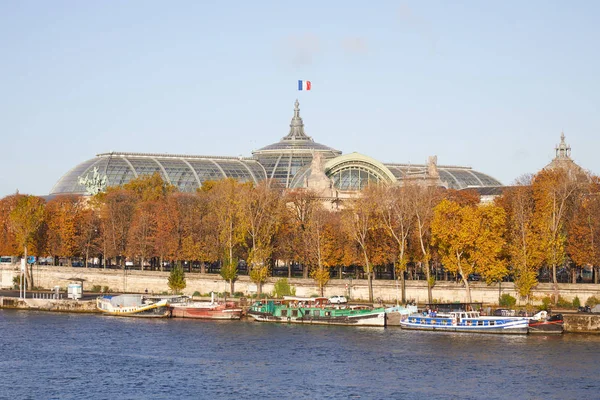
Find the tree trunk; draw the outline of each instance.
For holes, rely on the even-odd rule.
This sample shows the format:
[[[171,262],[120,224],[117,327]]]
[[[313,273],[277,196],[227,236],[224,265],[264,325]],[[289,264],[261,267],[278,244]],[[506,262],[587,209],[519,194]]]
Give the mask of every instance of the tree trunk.
[[[288,279],[291,279],[292,277],[292,262],[287,261],[286,264],[287,262],[288,270]]]
[[[365,262],[365,268],[367,273],[368,285],[369,302],[373,304],[373,286],[371,274],[372,274],[372,269],[371,271],[369,260],[366,252],[363,247],[363,254]]]
[[[234,292],[234,280],[232,279],[229,280],[230,286],[230,295],[233,296]]]
[[[432,290],[430,276],[429,261],[425,260],[423,264],[425,269],[427,283],[428,299],[428,303],[431,304],[433,303]]]
[[[466,303],[470,303],[472,302],[471,295],[470,287],[468,279],[468,275],[466,278],[462,270],[463,269],[459,267],[459,272],[461,276],[461,280],[462,280],[464,284],[466,289],[467,299]]]
[[[559,291],[557,279],[556,268],[556,264],[553,264],[552,267],[553,286],[554,290],[554,304],[556,305],[558,303]]]
[[[309,269],[307,264],[302,264],[303,272],[303,277],[304,279],[308,279],[308,275]]]
[[[401,286],[401,300],[402,304],[406,304],[406,283],[404,275],[404,271],[402,271],[398,274],[399,276],[399,278]]]

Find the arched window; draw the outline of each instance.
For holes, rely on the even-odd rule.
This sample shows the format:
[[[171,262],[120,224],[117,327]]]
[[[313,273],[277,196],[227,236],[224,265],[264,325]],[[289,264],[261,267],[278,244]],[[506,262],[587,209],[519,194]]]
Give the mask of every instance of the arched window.
[[[364,167],[353,165],[355,166],[347,166],[338,170],[329,176],[333,179],[334,187],[343,191],[362,190],[370,184],[379,183],[380,180],[378,176],[368,169]]]

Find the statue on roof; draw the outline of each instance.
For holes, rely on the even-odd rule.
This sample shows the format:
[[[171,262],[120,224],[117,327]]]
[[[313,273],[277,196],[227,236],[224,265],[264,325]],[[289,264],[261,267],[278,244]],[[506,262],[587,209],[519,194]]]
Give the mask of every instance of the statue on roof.
[[[439,172],[437,168],[437,157],[435,154],[434,156],[430,156],[428,157],[427,168],[427,174],[431,177],[439,177]]]
[[[86,188],[86,193],[92,196],[104,191],[107,186],[107,181],[108,177],[105,175],[101,176],[99,172],[97,167],[94,167],[92,172],[87,174],[85,177],[81,176],[78,177],[78,183]]]

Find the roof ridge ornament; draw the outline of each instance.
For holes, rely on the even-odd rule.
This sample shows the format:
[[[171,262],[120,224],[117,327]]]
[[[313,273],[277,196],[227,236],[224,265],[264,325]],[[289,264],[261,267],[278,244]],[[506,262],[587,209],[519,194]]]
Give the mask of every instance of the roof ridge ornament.
[[[282,141],[293,140],[302,140],[313,141],[313,139],[305,133],[303,120],[300,116],[299,102],[297,98],[294,104],[294,115],[291,121],[290,125],[290,129],[289,134],[282,138]]]
[[[561,130],[561,140],[559,145],[555,147],[556,154],[555,159],[558,160],[570,160],[571,158],[571,147],[566,143],[565,138],[564,131]]]

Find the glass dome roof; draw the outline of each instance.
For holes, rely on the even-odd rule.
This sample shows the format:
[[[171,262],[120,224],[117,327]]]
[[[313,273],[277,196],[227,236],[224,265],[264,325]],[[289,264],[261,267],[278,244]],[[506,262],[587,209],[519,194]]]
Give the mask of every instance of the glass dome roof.
[[[86,188],[78,182],[80,177],[90,176],[94,169],[97,169],[101,176],[107,176],[107,186],[120,186],[141,175],[150,174],[158,172],[165,181],[178,187],[180,191],[192,192],[201,186],[202,182],[209,180],[217,180],[230,177],[243,181],[251,181],[257,183],[267,178],[265,170],[255,159],[227,157],[211,157],[161,154],[119,153],[103,153],[78,165],[62,177],[55,185],[49,194],[54,195],[66,193],[86,194]]]
[[[176,185],[181,191],[192,192],[208,180],[217,180],[229,177],[244,181],[258,182],[267,179],[272,179],[278,182],[281,187],[291,188],[303,187],[307,177],[311,174],[311,164],[314,154],[318,153],[325,162],[340,164],[337,177],[332,169],[328,175],[338,187],[350,189],[359,188],[374,179],[379,179],[383,176],[388,181],[399,181],[428,173],[427,166],[423,165],[389,163],[383,164],[376,160],[368,158],[366,165],[357,163],[365,158],[354,153],[341,156],[341,151],[316,142],[305,133],[303,120],[300,116],[299,103],[296,99],[289,133],[278,142],[266,146],[253,152],[253,158],[132,153],[103,153],[74,167],[61,178],[51,190],[50,195],[73,193],[85,195],[87,188],[80,182],[80,178],[93,180],[95,170],[98,178],[105,178],[107,186],[120,186],[141,175],[158,172],[166,182]],[[503,186],[500,182],[490,176],[467,167],[455,166],[438,166],[439,177],[442,185],[448,188],[457,189],[497,186]],[[341,165],[342,161],[353,164]]]

